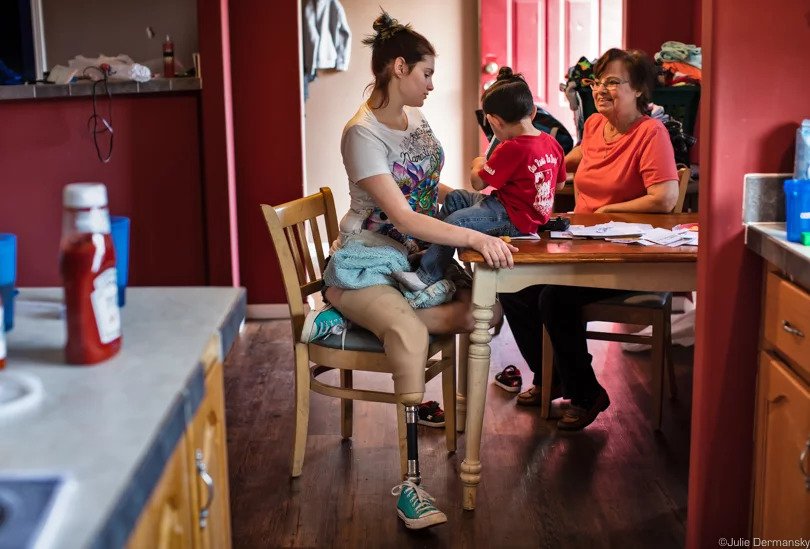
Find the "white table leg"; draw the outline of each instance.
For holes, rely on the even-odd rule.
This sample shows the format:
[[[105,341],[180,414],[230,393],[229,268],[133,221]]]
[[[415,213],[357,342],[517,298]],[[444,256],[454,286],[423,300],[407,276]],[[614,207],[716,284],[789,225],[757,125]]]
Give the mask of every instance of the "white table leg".
[[[467,414],[467,386],[468,364],[468,358],[470,343],[470,334],[458,334],[458,350],[457,355],[458,359],[457,380],[456,413],[456,426],[457,432],[464,432]]]
[[[473,290],[473,315],[475,319],[475,328],[470,337],[467,389],[466,448],[466,455],[461,465],[461,478],[463,485],[463,508],[469,510],[475,509],[476,493],[482,467],[480,460],[480,448],[491,350],[489,344],[491,337],[489,331],[496,295],[496,283],[497,271],[483,265],[478,265],[475,271]]]

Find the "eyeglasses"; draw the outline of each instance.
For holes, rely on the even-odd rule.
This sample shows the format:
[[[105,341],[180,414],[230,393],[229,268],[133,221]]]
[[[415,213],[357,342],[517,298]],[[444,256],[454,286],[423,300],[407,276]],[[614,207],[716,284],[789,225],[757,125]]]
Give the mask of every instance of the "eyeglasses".
[[[582,79],[582,83],[587,86],[591,87],[594,91],[599,90],[603,86],[609,91],[615,91],[620,84],[631,82],[628,80],[624,80],[617,78],[613,77],[611,78],[607,78],[604,80]]]

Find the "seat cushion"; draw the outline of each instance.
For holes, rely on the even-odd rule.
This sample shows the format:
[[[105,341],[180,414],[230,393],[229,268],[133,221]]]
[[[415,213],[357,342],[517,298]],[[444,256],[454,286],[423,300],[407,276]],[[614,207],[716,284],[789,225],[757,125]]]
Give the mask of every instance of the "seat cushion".
[[[671,292],[629,292],[623,294],[597,301],[596,303],[602,304],[648,307],[660,308],[666,305],[667,300],[671,299]]]
[[[350,325],[345,338],[341,335],[330,335],[325,338],[311,343],[311,345],[316,345],[328,348],[367,352],[376,352],[383,353],[384,351],[382,344],[378,338],[371,332],[359,326]],[[437,337],[429,335],[429,343],[433,343]]]

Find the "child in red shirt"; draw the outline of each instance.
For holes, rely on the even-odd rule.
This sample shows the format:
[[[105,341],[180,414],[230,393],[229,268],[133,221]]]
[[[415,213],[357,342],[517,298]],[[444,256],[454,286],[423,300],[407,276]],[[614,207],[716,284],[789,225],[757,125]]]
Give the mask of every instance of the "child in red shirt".
[[[439,217],[448,223],[480,231],[493,236],[516,236],[535,233],[539,226],[547,222],[552,211],[555,191],[565,185],[566,175],[563,149],[553,137],[535,128],[532,124],[536,111],[532,94],[521,74],[513,74],[510,67],[501,67],[496,82],[482,94],[482,107],[495,135],[501,142],[489,158],[478,157],[472,161],[471,186],[479,192],[489,185],[496,190],[490,195],[456,189],[446,195]],[[393,273],[394,278],[409,290],[418,291],[442,279],[455,251],[454,247],[434,244],[429,247],[422,257],[417,271]]]

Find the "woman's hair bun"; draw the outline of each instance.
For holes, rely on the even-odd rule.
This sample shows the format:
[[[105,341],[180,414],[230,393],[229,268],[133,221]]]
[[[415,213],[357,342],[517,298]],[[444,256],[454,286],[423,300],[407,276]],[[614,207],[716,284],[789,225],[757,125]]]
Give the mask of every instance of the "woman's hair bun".
[[[387,12],[383,11],[372,24],[375,34],[367,37],[362,40],[363,44],[374,47],[381,44],[401,31],[410,29],[410,25],[401,25],[397,20],[392,18]]]
[[[499,70],[496,80],[499,81],[512,79],[515,76],[511,67],[503,66]]]
[[[382,33],[387,30],[392,28],[398,23],[396,20],[391,18],[387,12],[383,11],[373,23],[373,27],[374,31],[378,33]]]

